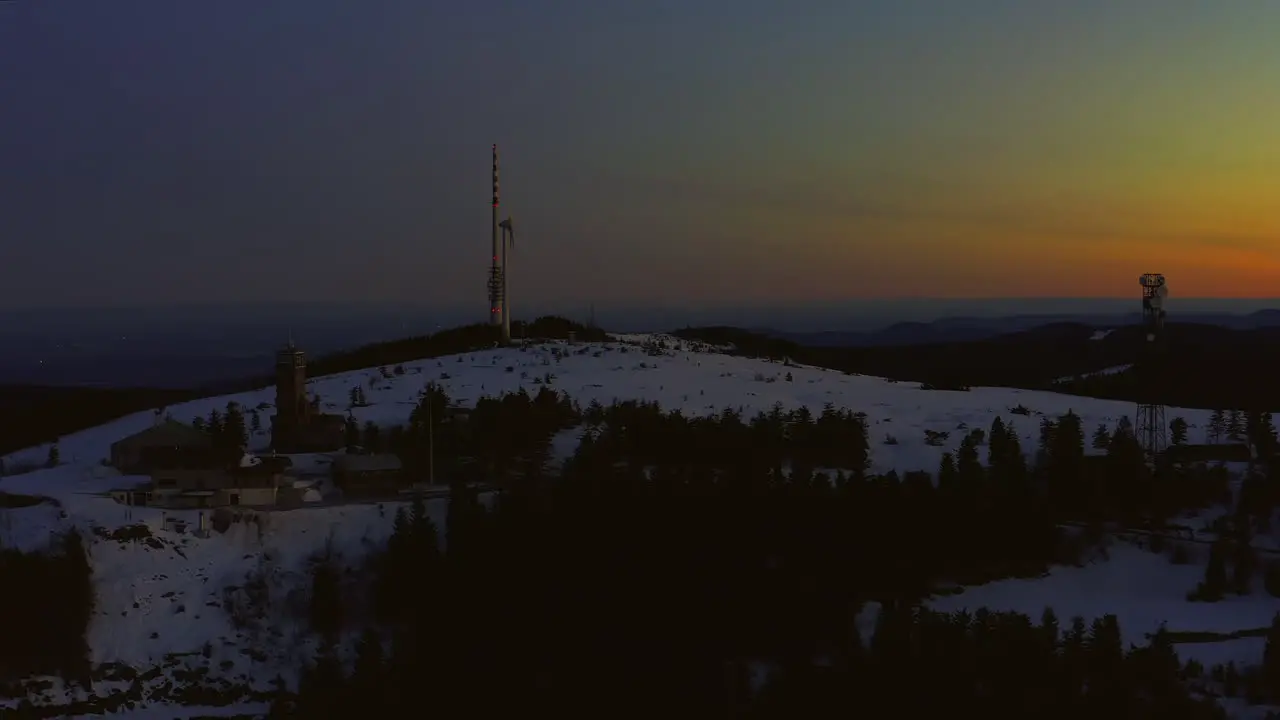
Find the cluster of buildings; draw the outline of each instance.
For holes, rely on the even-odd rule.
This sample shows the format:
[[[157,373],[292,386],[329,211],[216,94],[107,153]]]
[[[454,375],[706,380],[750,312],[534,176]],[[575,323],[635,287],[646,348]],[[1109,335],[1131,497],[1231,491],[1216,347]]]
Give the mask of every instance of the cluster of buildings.
[[[155,425],[111,445],[109,464],[125,475],[149,477],[149,482],[110,493],[120,503],[171,509],[196,509],[236,507],[288,509],[326,500],[324,489],[338,489],[344,499],[394,495],[414,488],[398,457],[390,454],[363,454],[346,447],[345,416],[321,413],[306,395],[306,363],[304,354],[291,342],[276,354],[276,413],[271,419],[272,455],[253,455],[244,448],[219,446],[209,432],[171,419],[158,419]],[[327,464],[297,468],[288,454],[330,453]],[[455,410],[455,419],[464,414]]]

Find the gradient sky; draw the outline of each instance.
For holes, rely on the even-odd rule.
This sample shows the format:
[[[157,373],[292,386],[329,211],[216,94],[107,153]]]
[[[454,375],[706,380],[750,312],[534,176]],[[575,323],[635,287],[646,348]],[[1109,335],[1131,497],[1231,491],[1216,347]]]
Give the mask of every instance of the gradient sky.
[[[20,0],[0,3],[0,303],[7,307],[331,300],[403,300],[483,307],[489,239],[489,145],[501,144],[504,205],[520,231],[511,281],[517,307],[550,304],[780,302],[878,297],[1136,296],[1138,273],[1164,272],[1175,296],[1280,296],[1280,3],[1269,0],[471,0],[183,0]]]

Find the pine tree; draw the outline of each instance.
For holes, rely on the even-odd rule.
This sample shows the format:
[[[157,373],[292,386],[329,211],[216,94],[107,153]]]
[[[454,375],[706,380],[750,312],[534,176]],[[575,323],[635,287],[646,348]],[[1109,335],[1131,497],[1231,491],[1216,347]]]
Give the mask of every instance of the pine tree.
[[[1051,607],[1046,607],[1042,614],[1040,629],[1044,640],[1048,649],[1052,652],[1056,652],[1060,639],[1060,625],[1057,617]]]
[[[73,647],[68,647],[67,664],[63,669],[67,677],[76,680],[86,687],[91,683],[90,670],[91,665],[86,637],[90,622],[95,613],[97,601],[88,554],[83,537],[78,529],[72,528],[61,537],[62,553],[68,563],[68,584],[62,588],[64,595],[59,599],[75,611],[75,622],[66,628],[68,641]]]
[[[1271,413],[1259,411],[1251,411],[1246,414],[1245,431],[1245,437],[1257,450],[1260,457],[1270,457],[1273,453],[1276,442],[1275,433]]]
[[[474,531],[480,518],[481,508],[479,504],[475,489],[459,479],[451,482],[446,513],[445,548],[449,558],[455,561],[466,556],[471,551]]]
[[[1247,529],[1248,525],[1248,518],[1242,518],[1242,528],[1234,544],[1232,571],[1232,581],[1233,589],[1237,594],[1244,595],[1251,593],[1252,588],[1252,580],[1258,568],[1258,556],[1252,546],[1250,534]]]
[[[394,549],[396,539],[406,540],[410,537],[412,524],[410,516],[403,507],[399,507],[396,512],[393,523],[393,530],[391,539],[389,542],[389,549]],[[421,504],[421,497],[415,496],[413,504],[416,506]]]
[[[229,449],[237,448],[244,448],[248,446],[248,433],[243,413],[236,402],[229,402],[226,407],[226,411],[222,435],[223,446]]]
[[[1124,661],[1124,646],[1118,622],[1115,615],[1107,614],[1093,621],[1086,644],[1090,678],[1090,684],[1101,688],[1110,686],[1119,680],[1120,671]]]
[[[223,434],[224,428],[223,418],[220,412],[215,408],[210,411],[206,424],[206,430],[213,439],[215,445],[220,445],[224,436]]]
[[[1066,689],[1070,695],[1076,695],[1083,690],[1087,679],[1087,638],[1088,632],[1084,619],[1080,616],[1073,616],[1069,629],[1064,633],[1061,642],[1064,674],[1066,679]]]
[[[550,447],[549,442],[539,442],[524,454],[521,466],[522,487],[534,487],[544,478],[548,475],[548,471],[551,464]]]
[[[413,587],[410,580],[412,565],[412,534],[409,516],[402,506],[396,511],[392,533],[388,541],[386,550],[382,556],[374,586],[374,599],[379,618],[385,621],[401,619],[410,602],[409,595]]]
[[[438,529],[426,511],[424,502],[421,496],[415,496],[412,503],[408,519],[408,531],[410,539],[411,556],[415,565],[430,567],[439,557],[439,534]]]
[[[1188,424],[1186,420],[1181,417],[1175,417],[1169,422],[1170,436],[1171,443],[1175,445],[1182,445],[1186,443],[1188,435]]]
[[[1241,441],[1244,431],[1244,419],[1242,413],[1238,410],[1232,410],[1227,414],[1226,430],[1227,436],[1234,441]]]
[[[361,441],[361,433],[359,424],[353,417],[349,415],[344,424],[344,439],[345,445],[349,448],[359,446]]]
[[[1153,633],[1147,647],[1135,652],[1132,657],[1141,658],[1140,671],[1140,683],[1156,700],[1164,700],[1178,695],[1180,688],[1180,662],[1167,628],[1163,624]]]
[[[325,642],[320,647],[314,662],[303,670],[299,679],[299,687],[298,700],[295,713],[298,718],[341,718],[349,716],[345,712],[345,701],[346,680],[341,662],[337,657],[333,645]]]
[[[335,642],[343,622],[343,613],[339,573],[333,558],[326,553],[313,568],[310,610],[311,627],[329,644]]]
[[[1047,468],[1050,464],[1053,445],[1053,439],[1056,429],[1056,423],[1048,417],[1044,417],[1040,423],[1039,442],[1037,450],[1037,467],[1041,469]]]
[[[1220,600],[1226,590],[1228,581],[1227,572],[1227,552],[1224,541],[1220,539],[1214,541],[1211,545],[1204,578],[1200,590],[1201,599],[1212,601]]]
[[[1136,437],[1133,423],[1129,416],[1125,415],[1118,420],[1113,435],[1118,434],[1132,436]]]
[[[956,466],[955,459],[952,453],[944,453],[942,457],[940,467],[938,479],[938,488],[940,493],[948,494],[952,494],[957,490],[958,480],[958,472]]]
[[[1147,476],[1145,472],[1145,462],[1142,449],[1135,436],[1123,424],[1118,424],[1107,449],[1106,458],[1106,482],[1099,486],[1099,492],[1105,491],[1106,495],[1117,505],[1119,510],[1132,516],[1151,504],[1151,486],[1143,481]]]
[[[377,424],[372,421],[367,421],[364,426],[363,431],[363,439],[362,446],[371,452],[380,452],[382,447],[380,430]]]
[[[870,453],[871,449],[867,422],[865,413],[860,412],[848,417],[849,426],[845,433],[843,444],[845,454],[845,466],[853,470],[853,477],[859,480],[864,479],[866,474],[870,467]]]
[[[47,468],[54,468],[60,464],[60,450],[58,445],[56,442],[50,446],[45,464]]]
[[[1007,481],[1016,486],[1021,486],[1026,483],[1028,475],[1027,460],[1023,452],[1018,434],[1014,425],[1010,423],[1006,428],[1005,437],[1003,441],[1003,451],[1007,457],[1006,462]]]
[[[865,654],[865,645],[856,621],[856,614],[851,620],[845,624],[846,632],[842,637],[841,650],[841,660],[849,667],[856,668],[860,666]]]
[[[966,436],[961,442],[957,454],[957,467],[959,483],[966,494],[972,494],[980,491],[984,477],[984,471],[980,463],[978,451],[972,436]]]
[[[351,707],[359,707],[364,710],[376,705],[379,698],[384,670],[384,656],[381,638],[374,629],[366,629],[356,647],[356,656],[350,682],[350,690],[354,701]]]
[[[1225,412],[1220,409],[1214,409],[1211,415],[1208,430],[1208,439],[1210,443],[1220,443],[1226,432],[1227,422]]]
[[[1084,432],[1079,416],[1070,410],[1054,423],[1042,424],[1042,441],[1048,445],[1041,452],[1047,463],[1042,467],[1046,473],[1050,492],[1057,507],[1069,512],[1073,509],[1077,511],[1094,507],[1100,484],[1095,477],[1084,476]]]
[[[893,667],[910,653],[909,647],[912,621],[910,608],[900,607],[892,603],[884,603],[880,608],[868,649],[872,658],[883,666]]]
[[[1260,432],[1275,441],[1277,434],[1277,430],[1274,422],[1273,413],[1269,411],[1263,411],[1260,415]]]
[[[1084,432],[1081,420],[1073,411],[1069,410],[1066,414],[1060,417],[1056,426],[1052,431],[1052,446],[1051,455],[1056,460],[1067,460],[1073,462],[1084,456]]]
[[[1258,439],[1261,422],[1261,415],[1260,411],[1254,410],[1248,410],[1243,413],[1244,437],[1249,443],[1256,443]]]
[[[1240,678],[1240,673],[1234,661],[1229,661],[1225,667],[1223,679],[1223,694],[1227,697],[1233,698],[1238,696],[1239,692]]]
[[[1110,444],[1111,434],[1105,423],[1100,423],[1093,434],[1092,441],[1092,446],[1094,450],[1105,451]]]
[[[1280,613],[1276,613],[1267,634],[1262,667],[1263,677],[1269,697],[1273,702],[1280,699]]]
[[[990,441],[988,448],[988,468],[994,468],[1007,459],[1005,454],[1006,448],[1006,427],[1001,417],[997,416],[992,422],[989,435]]]
[[[273,683],[274,691],[265,720],[284,720],[294,717],[296,710],[293,699],[287,691],[283,678],[278,675]],[[305,668],[303,673],[305,677]]]

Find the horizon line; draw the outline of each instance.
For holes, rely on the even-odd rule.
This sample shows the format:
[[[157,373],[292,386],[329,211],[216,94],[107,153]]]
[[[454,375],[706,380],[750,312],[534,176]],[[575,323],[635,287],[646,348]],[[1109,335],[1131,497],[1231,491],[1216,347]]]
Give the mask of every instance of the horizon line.
[[[741,310],[815,307],[863,306],[874,303],[901,304],[943,303],[947,304],[1031,302],[1039,303],[1076,302],[1140,301],[1140,293],[1111,296],[1006,296],[980,297],[880,297],[802,300],[754,301],[746,302],[729,299],[713,303],[700,300],[686,305],[660,301],[651,302],[639,301],[587,301],[581,304],[583,310],[593,305],[596,309],[665,312],[673,311],[688,312],[731,309]],[[340,301],[317,299],[316,300],[181,302],[177,303],[104,305],[99,303],[83,305],[42,305],[0,309],[0,317],[42,312],[84,312],[167,311],[226,309],[309,308],[326,307],[341,308],[396,307],[419,310],[432,310],[451,313],[471,311],[470,304],[439,303],[417,300],[352,300]],[[1280,303],[1280,296],[1266,297],[1185,296],[1176,298],[1176,304],[1200,302],[1227,303]],[[549,301],[544,303],[528,303],[535,307],[544,306],[549,313],[566,310],[575,303]]]

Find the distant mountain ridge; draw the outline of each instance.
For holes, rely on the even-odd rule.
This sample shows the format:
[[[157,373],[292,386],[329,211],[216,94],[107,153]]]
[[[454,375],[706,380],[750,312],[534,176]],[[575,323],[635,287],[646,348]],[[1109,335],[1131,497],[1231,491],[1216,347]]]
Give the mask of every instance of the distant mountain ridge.
[[[1165,353],[1148,355],[1145,331],[1136,323],[1102,326],[1073,322],[1056,322],[978,339],[874,345],[816,345],[730,327],[692,328],[676,332],[678,336],[718,344],[733,343],[741,354],[791,358],[796,362],[946,389],[986,386],[1017,387],[1132,401],[1144,396],[1168,405],[1193,408],[1260,409],[1280,413],[1280,385],[1273,377],[1280,364],[1280,322],[1247,330],[1197,322],[1171,322],[1166,325]]]
[[[816,332],[793,332],[754,327],[750,331],[811,347],[867,347],[906,346],[987,340],[1001,335],[1028,331],[1042,327],[1062,324],[1084,326],[1097,330],[1105,330],[1141,324],[1141,312],[1123,314],[1023,315],[992,317],[955,317],[926,322],[899,322],[871,332],[826,331]],[[1255,330],[1280,327],[1280,309],[1265,309],[1245,314],[1207,313],[1173,313],[1170,320],[1234,330]]]

